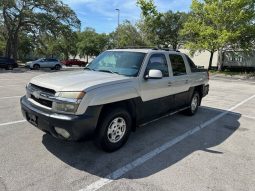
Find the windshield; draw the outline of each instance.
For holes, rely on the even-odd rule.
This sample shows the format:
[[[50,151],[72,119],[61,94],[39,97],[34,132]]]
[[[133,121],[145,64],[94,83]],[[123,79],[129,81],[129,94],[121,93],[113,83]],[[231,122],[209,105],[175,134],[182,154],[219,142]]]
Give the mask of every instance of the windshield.
[[[106,72],[115,73],[122,75],[129,76],[133,76],[133,77],[137,76],[141,67],[143,60],[145,56],[145,53],[136,52],[118,51],[106,51],[93,60],[86,68],[89,69],[96,71]]]

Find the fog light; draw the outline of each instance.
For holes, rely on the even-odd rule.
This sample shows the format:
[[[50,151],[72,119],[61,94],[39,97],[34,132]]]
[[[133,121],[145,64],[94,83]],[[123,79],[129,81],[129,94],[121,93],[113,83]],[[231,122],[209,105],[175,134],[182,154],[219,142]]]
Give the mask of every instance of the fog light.
[[[55,130],[58,134],[67,139],[70,137],[70,133],[64,129],[57,127],[55,127]]]

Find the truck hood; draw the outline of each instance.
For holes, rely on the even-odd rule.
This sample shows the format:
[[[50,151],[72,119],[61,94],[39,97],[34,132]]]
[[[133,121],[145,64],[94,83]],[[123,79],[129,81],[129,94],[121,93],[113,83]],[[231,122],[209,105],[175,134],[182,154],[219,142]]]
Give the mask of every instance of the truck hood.
[[[43,87],[55,90],[56,91],[81,91],[89,89],[93,89],[102,86],[100,85],[105,85],[117,83],[121,83],[129,81],[131,78],[116,74],[92,71],[70,71],[68,72],[59,72],[47,74],[40,75],[36,77],[33,78],[30,82],[30,83]]]

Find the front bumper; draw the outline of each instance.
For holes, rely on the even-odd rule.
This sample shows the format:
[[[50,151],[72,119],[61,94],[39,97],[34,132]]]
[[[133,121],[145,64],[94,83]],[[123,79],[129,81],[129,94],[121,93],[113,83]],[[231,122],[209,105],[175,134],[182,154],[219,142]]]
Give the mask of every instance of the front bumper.
[[[55,137],[65,139],[55,131],[54,127],[58,127],[64,129],[69,132],[70,136],[69,140],[78,140],[82,138],[85,138],[90,135],[95,131],[101,110],[101,106],[97,106],[89,107],[83,115],[68,115],[58,114],[42,108],[36,106],[29,102],[25,95],[20,100],[22,113],[25,119],[26,119],[30,122],[28,115],[34,115],[36,119],[36,123],[31,123],[39,129],[50,134]]]

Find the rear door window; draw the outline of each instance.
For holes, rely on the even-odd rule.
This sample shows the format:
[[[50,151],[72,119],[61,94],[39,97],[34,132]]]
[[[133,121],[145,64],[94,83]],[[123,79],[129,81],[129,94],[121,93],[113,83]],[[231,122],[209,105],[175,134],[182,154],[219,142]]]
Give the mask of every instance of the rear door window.
[[[185,63],[181,55],[173,54],[171,54],[169,55],[172,67],[173,72],[173,76],[177,76],[186,75],[187,73]]]

